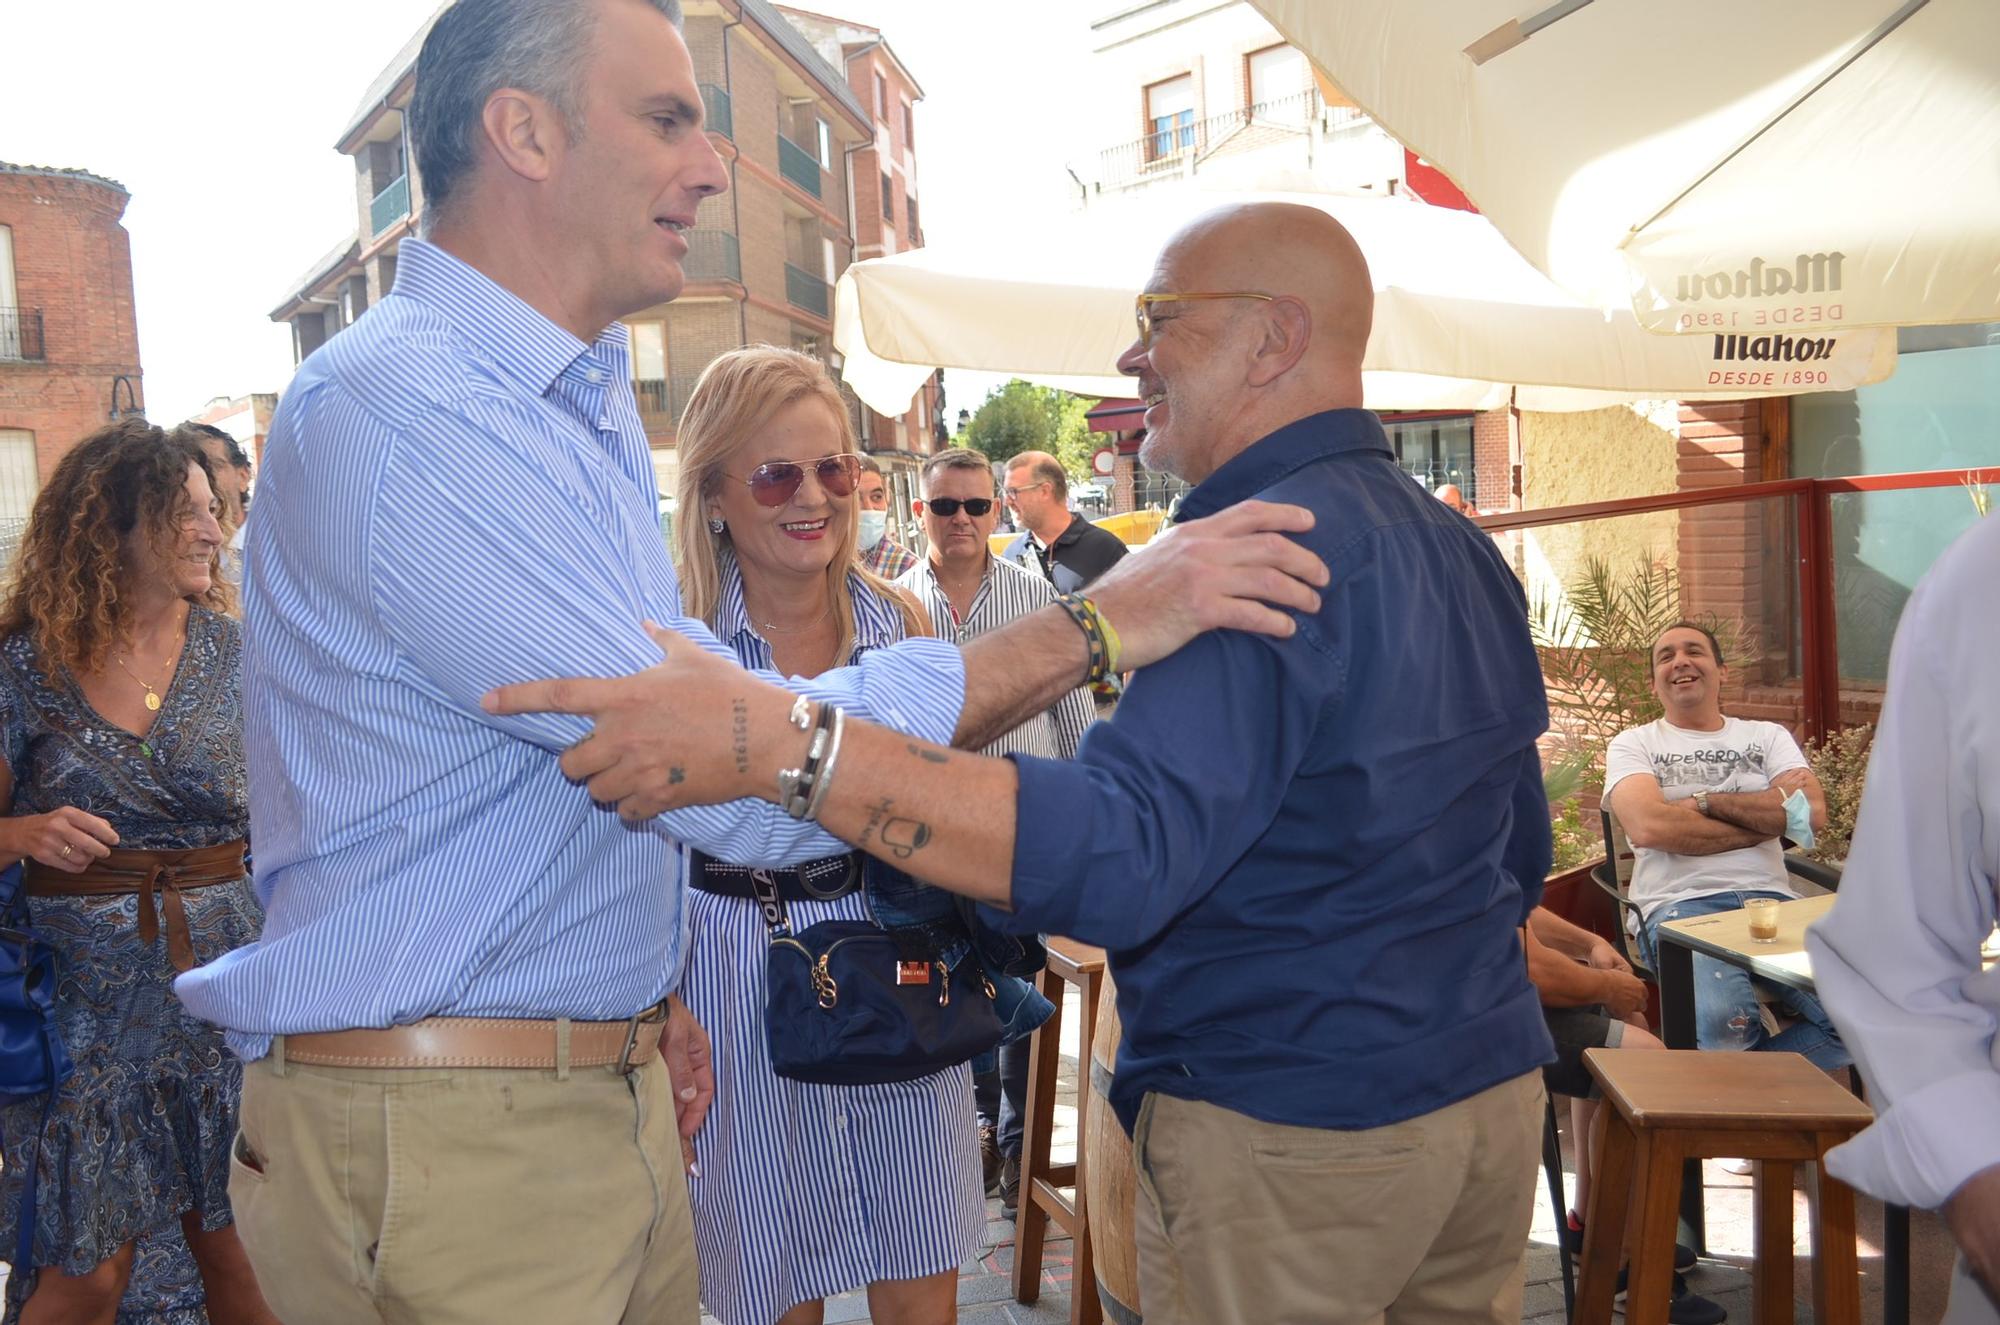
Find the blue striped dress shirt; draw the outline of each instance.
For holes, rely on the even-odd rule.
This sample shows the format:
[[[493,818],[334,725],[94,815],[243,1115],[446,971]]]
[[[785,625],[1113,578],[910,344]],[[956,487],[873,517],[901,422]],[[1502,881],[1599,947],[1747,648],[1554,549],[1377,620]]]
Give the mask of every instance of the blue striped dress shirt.
[[[547,676],[631,674],[660,659],[640,623],[653,618],[733,657],[701,623],[683,617],[675,573],[658,527],[656,481],[630,383],[628,335],[615,324],[588,346],[483,275],[431,244],[405,242],[394,292],[303,364],[273,421],[246,555],[244,708],[257,888],[268,914],[263,939],[179,978],[176,991],[194,1014],[228,1029],[231,1047],[247,1060],[264,1055],[270,1035],[402,1024],[434,1015],[618,1020],[660,999],[677,985],[685,932],[680,841],[733,861],[782,865],[845,849],[761,801],[672,812],[649,827],[631,828],[564,778],[556,760],[589,724],[555,714],[496,719],[478,706],[491,687]],[[950,643],[915,639],[794,688],[925,739],[949,741],[964,699],[963,663]]]

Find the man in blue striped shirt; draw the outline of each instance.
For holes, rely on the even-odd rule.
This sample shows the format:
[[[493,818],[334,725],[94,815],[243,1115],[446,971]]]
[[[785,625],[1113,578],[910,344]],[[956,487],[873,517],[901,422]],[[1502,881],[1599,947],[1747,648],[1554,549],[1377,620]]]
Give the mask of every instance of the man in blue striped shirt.
[[[410,118],[430,240],[403,244],[395,290],[303,365],[275,418],[248,553],[244,722],[264,938],[185,976],[176,988],[192,1012],[223,1026],[248,1067],[232,1192],[243,1240],[283,1320],[694,1322],[697,1287],[678,1143],[707,1107],[705,1047],[681,1011],[655,1013],[677,985],[683,949],[681,842],[731,860],[783,865],[839,849],[818,829],[751,802],[627,823],[564,779],[556,756],[587,732],[574,718],[491,718],[477,701],[494,684],[553,674],[621,675],[660,659],[641,623],[666,621],[722,658],[729,653],[682,610],[658,524],[652,460],[632,395],[625,315],[675,297],[698,204],[726,187],[672,0],[462,0],[440,16],[422,48]],[[796,688],[930,740],[982,739],[1035,683],[1033,668],[996,658],[965,713],[965,669],[952,643],[917,639]],[[1246,608],[1233,595],[1258,583],[1240,536],[1155,582],[1162,648]],[[1301,527],[1304,514],[1264,509],[1237,530]],[[1324,579],[1294,548],[1283,564]]]

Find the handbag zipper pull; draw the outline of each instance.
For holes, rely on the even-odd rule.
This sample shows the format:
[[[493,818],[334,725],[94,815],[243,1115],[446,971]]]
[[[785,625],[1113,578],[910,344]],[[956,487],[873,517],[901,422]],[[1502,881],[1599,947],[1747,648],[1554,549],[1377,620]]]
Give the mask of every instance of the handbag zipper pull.
[[[831,1009],[837,1005],[838,987],[828,968],[830,952],[819,956],[814,965],[812,979],[818,1003],[823,1009]]]
[[[938,1002],[941,1007],[949,1005],[950,999],[950,969],[942,961],[935,963],[940,974],[940,989]]]

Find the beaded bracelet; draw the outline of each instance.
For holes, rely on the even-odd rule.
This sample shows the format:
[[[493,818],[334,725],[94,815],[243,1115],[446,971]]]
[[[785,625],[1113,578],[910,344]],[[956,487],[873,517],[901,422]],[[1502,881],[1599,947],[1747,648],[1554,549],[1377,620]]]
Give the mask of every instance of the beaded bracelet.
[[[1090,599],[1074,594],[1061,594],[1055,600],[1071,617],[1085,636],[1089,663],[1084,683],[1093,686],[1102,684],[1117,672],[1120,646],[1115,634],[1096,606]]]

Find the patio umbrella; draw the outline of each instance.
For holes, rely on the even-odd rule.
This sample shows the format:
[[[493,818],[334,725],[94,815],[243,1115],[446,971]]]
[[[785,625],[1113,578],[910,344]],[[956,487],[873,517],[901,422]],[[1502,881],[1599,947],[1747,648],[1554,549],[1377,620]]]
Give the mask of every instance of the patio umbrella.
[[[1646,328],[1660,332],[1820,334],[1831,329],[2000,319],[2000,4],[1984,0],[1436,0],[1251,0],[1343,92],[1407,147],[1447,174],[1530,262],[1588,304],[1633,309]]]
[[[935,367],[1005,372],[1095,397],[1129,395],[1133,380],[1117,375],[1116,358],[1135,339],[1133,304],[1165,239],[1190,218],[1224,202],[1266,199],[1326,209],[1351,231],[1369,262],[1376,293],[1375,329],[1363,364],[1367,404],[1377,409],[1487,409],[1514,403],[1528,410],[1578,410],[1638,399],[1728,399],[1848,388],[1888,376],[1894,364],[1894,335],[1657,337],[1646,334],[1630,313],[1587,308],[1530,267],[1482,217],[1401,198],[1289,191],[1217,192],[1196,187],[1146,191],[1024,232],[1005,251],[941,244],[849,266],[835,287],[834,344],[844,357],[842,378],[879,413],[900,414]]]

